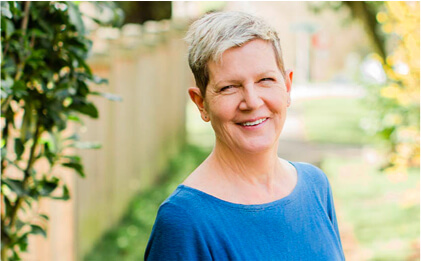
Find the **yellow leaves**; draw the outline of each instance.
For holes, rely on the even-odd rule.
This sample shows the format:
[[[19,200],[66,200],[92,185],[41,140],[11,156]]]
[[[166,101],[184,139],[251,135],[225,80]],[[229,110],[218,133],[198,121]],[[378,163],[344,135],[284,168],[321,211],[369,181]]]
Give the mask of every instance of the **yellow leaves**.
[[[413,104],[419,103],[419,89],[403,88],[396,84],[390,84],[390,85],[383,87],[380,91],[380,95],[385,98],[392,99],[396,100],[398,104],[405,107],[406,106]]]
[[[398,96],[402,94],[402,90],[400,88],[397,84],[392,84],[390,85],[385,87],[381,89],[380,94],[383,97],[393,99],[397,98]]]
[[[382,26],[382,30],[386,33],[388,34],[392,32],[394,28],[392,24],[385,24]]]
[[[402,1],[385,1],[388,10],[392,15],[392,17],[400,22],[406,20],[411,19],[416,20],[417,18],[419,22],[419,2],[413,3],[409,3]]]
[[[372,57],[382,62],[384,71],[388,79],[388,83],[379,90],[381,98],[390,99],[382,109],[383,118],[381,122],[383,127],[393,129],[393,133],[388,137],[391,150],[388,154],[388,159],[389,167],[385,169],[388,177],[392,182],[398,182],[406,180],[407,176],[407,169],[412,166],[419,166],[420,162],[420,136],[419,119],[415,115],[418,113],[420,101],[420,2],[389,2],[385,2],[386,9],[377,13],[376,19],[381,25],[382,29],[388,36],[388,51],[386,60],[384,61],[379,57]],[[402,204],[406,206],[413,204],[414,200],[413,194],[409,193],[405,197]]]
[[[379,12],[376,16],[376,18],[379,23],[383,23],[387,21],[388,19],[388,17],[386,13],[384,12]]]

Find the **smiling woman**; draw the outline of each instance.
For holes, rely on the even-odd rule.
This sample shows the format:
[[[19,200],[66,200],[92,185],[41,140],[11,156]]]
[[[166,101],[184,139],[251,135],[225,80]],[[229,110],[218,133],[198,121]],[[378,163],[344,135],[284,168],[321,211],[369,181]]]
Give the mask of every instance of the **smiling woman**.
[[[223,63],[210,61],[208,65],[210,80],[206,89],[206,100],[202,97],[200,89],[196,86],[189,89],[190,96],[201,112],[203,120],[211,122],[217,138],[215,150],[221,151],[234,150],[236,154],[250,153],[254,154],[267,150],[276,149],[277,141],[285,121],[286,109],[289,105],[292,73],[288,73],[289,78],[285,81],[281,72],[278,68],[272,46],[269,42],[261,39],[254,39],[239,47],[233,47],[224,52],[222,56]]]
[[[201,114],[203,121],[211,123],[216,138],[215,147],[206,160],[191,173],[188,177],[161,206],[145,254],[145,260],[344,260],[331,191],[326,175],[316,167],[303,163],[294,163],[278,157],[278,142],[291,101],[292,72],[284,70],[278,34],[261,19],[245,13],[235,12],[219,12],[206,15],[191,25],[187,38],[189,45],[189,63],[195,77],[197,86],[189,88],[188,92]]]

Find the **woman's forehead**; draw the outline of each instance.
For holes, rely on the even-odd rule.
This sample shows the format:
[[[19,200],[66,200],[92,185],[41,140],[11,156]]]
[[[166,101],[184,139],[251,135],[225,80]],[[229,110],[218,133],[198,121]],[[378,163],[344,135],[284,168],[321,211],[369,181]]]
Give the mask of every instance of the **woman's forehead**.
[[[275,53],[271,44],[266,41],[260,39],[251,41],[244,45],[239,47],[234,47],[227,50],[222,54],[222,58],[218,61],[209,61],[208,65],[210,81],[215,82],[228,77],[234,77],[234,78],[246,75],[252,76],[270,73],[281,73],[277,65]]]

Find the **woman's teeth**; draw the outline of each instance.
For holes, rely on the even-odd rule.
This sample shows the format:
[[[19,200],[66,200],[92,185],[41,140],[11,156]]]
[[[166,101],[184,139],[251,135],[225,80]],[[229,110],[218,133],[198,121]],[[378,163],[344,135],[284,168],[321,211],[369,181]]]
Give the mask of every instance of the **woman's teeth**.
[[[249,122],[241,123],[242,126],[252,126],[257,125],[265,121],[267,118],[263,118],[252,122]]]

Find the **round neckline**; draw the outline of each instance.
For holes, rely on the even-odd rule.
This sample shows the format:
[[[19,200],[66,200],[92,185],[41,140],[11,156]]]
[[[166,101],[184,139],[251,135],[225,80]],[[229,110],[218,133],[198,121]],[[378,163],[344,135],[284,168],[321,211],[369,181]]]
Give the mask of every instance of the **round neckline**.
[[[238,208],[248,210],[257,210],[266,209],[281,205],[286,205],[290,203],[296,199],[296,195],[298,192],[302,182],[301,174],[295,163],[288,161],[295,169],[297,174],[297,181],[292,191],[286,196],[275,200],[270,202],[259,204],[244,204],[231,202],[217,197],[207,193],[195,188],[182,184],[179,185],[177,189],[182,189],[190,191],[202,197],[220,204],[233,208]]]

